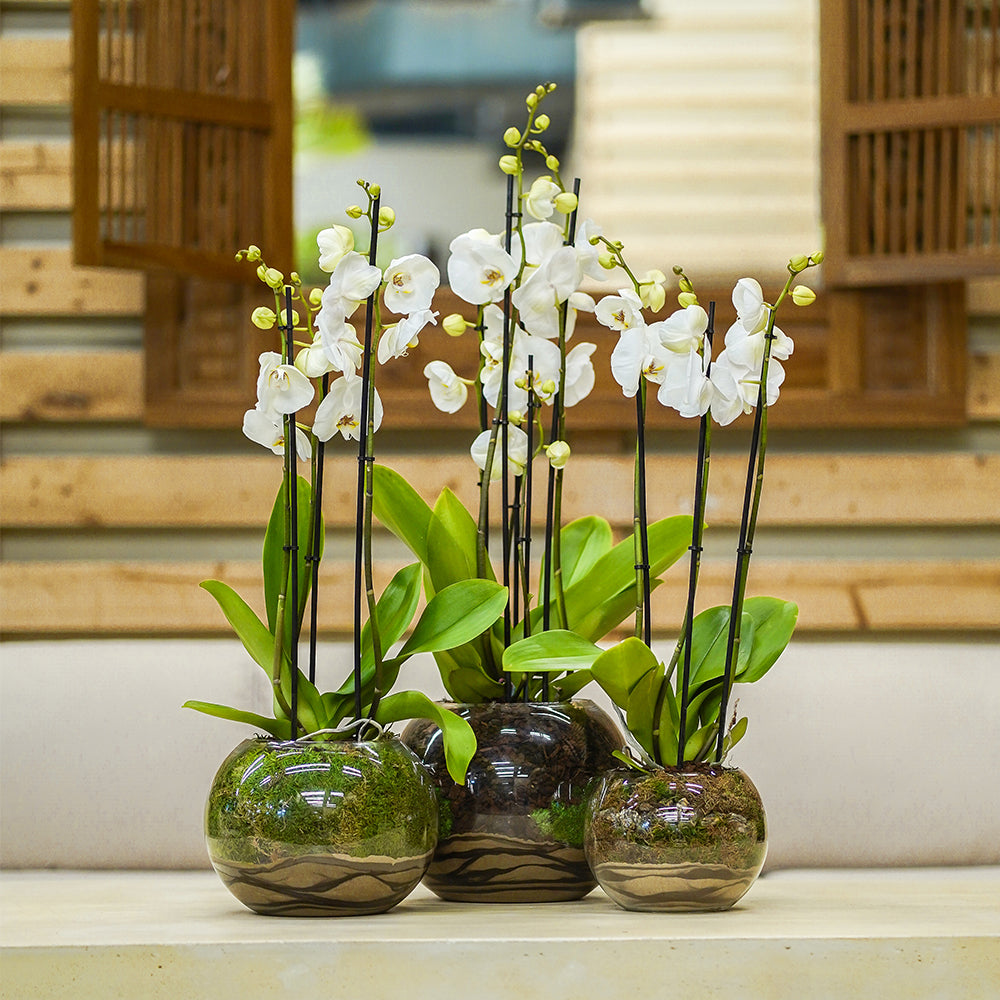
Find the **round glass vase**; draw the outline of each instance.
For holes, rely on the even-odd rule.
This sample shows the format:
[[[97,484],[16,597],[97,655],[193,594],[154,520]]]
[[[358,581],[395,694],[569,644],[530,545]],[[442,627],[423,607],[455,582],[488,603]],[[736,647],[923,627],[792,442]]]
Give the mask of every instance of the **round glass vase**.
[[[715,911],[729,909],[747,892],[761,871],[767,851],[766,821],[762,801],[753,783],[742,770],[712,763],[660,768],[647,772],[619,768],[604,775],[589,801],[585,825],[585,852],[595,876],[607,895],[624,909],[640,911]]]
[[[383,737],[370,741],[336,740],[282,740],[261,737],[245,740],[225,760],[213,781],[206,809],[206,837],[210,861],[226,886],[241,903],[262,915],[331,916],[374,914],[388,910],[407,896],[423,877],[436,845],[438,824],[436,793],[427,772],[397,737]]]
[[[518,702],[447,705],[469,723],[477,736],[478,748],[468,770],[466,786],[456,785],[446,773],[439,728],[424,720],[414,720],[401,736],[430,771],[439,790],[441,826],[438,846],[424,881],[442,899],[483,903],[567,901],[583,897],[596,886],[583,852],[583,823],[588,795],[600,774],[614,763],[611,754],[621,746],[621,735],[609,716],[588,700],[563,703]]]

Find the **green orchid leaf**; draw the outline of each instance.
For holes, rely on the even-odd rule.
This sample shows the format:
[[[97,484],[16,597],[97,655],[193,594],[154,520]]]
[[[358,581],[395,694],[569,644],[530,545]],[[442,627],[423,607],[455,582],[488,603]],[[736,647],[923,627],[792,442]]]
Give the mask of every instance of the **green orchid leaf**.
[[[570,674],[552,681],[550,688],[550,701],[568,701],[594,679],[590,669],[578,669]]]
[[[438,592],[426,605],[411,634],[398,655],[403,658],[422,652],[434,652],[460,646],[485,632],[503,612],[509,595],[506,587],[488,580],[466,579],[446,587]]]
[[[629,637],[622,642],[602,652],[590,667],[592,676],[618,707],[624,710],[628,707],[630,693],[641,679],[659,666],[659,660],[646,644],[636,637]]]
[[[279,720],[228,706],[193,700],[188,700],[181,707],[192,709],[214,717],[225,719],[246,724],[280,739],[290,739],[290,723],[286,720]]]
[[[284,489],[282,484],[278,491],[266,529],[262,556],[266,616],[269,630],[273,633],[276,619],[278,595],[286,582],[281,578],[284,561]],[[311,563],[306,560],[310,534],[310,506],[312,495],[311,485],[305,478],[298,476],[297,481],[298,528],[298,598],[303,609],[311,584]],[[286,634],[290,645],[294,616],[288,603],[286,613]],[[323,527],[321,522],[321,554],[324,540]],[[286,592],[290,603],[291,594],[289,586]]]
[[[660,690],[663,696],[659,719],[654,721],[654,741],[658,749],[660,763],[671,765],[676,763],[679,744],[679,710],[672,686],[665,680]]]
[[[692,628],[692,642],[690,688],[694,692],[704,684],[724,676],[728,645],[730,609],[727,605],[708,609],[695,617]],[[740,645],[737,660],[732,673],[734,680],[746,669],[750,661],[756,624],[754,620],[747,612],[741,618]],[[683,664],[683,649],[679,665]]]
[[[453,700],[460,703],[475,703],[503,698],[504,686],[478,670],[463,668],[457,668],[442,678],[446,691]]]
[[[621,751],[616,750],[612,752],[611,756],[626,766],[630,769],[643,773],[647,773],[647,769],[644,767],[632,757]]]
[[[590,515],[575,520],[562,527],[560,534],[561,559],[564,588],[568,587],[581,578],[593,567],[598,560],[613,548],[613,534],[610,524],[602,518]]]
[[[373,513],[380,523],[408,546],[415,557],[426,566],[428,558],[428,529],[432,514],[431,508],[399,473],[386,466],[376,463],[373,467]]]
[[[602,556],[565,591],[568,627],[579,634],[594,641],[604,637],[608,631],[598,632],[598,627],[604,627],[607,619],[601,612],[602,606],[618,598],[618,606],[625,609],[621,618],[612,624],[612,628],[627,616],[629,607],[634,608],[635,564],[634,540],[628,536]],[[687,549],[690,543],[692,518],[685,514],[656,521],[648,527],[650,575],[653,579],[675,562]]]
[[[684,762],[693,762],[705,760],[716,740],[718,727],[716,722],[711,722],[692,734],[685,741]]]
[[[230,625],[254,661],[263,668],[270,678],[274,655],[274,638],[272,633],[260,620],[256,614],[229,585],[217,580],[206,580],[199,585],[214,597]]]
[[[539,673],[544,672],[560,673],[589,668],[602,651],[599,647],[571,631],[555,629],[533,635],[513,643],[503,652],[502,665],[505,672]]]
[[[402,636],[412,620],[419,602],[421,586],[421,564],[417,562],[404,567],[395,574],[376,603],[376,619],[383,654],[387,652]],[[372,624],[370,620],[365,622],[362,631],[362,665],[373,664]]]
[[[315,686],[308,679],[302,671],[297,670],[298,679],[296,713],[298,722],[307,734],[324,727],[325,712],[321,696]],[[281,688],[282,696],[286,704],[291,706],[291,676],[290,665],[286,659],[281,672]],[[273,707],[275,718],[288,720],[289,717],[275,695],[273,699]]]
[[[464,784],[468,766],[477,749],[476,737],[469,723],[419,692],[407,691],[388,696],[380,703],[374,720],[384,726],[395,722],[418,718],[428,719],[436,723],[442,730],[446,764],[449,774],[457,784]]]
[[[798,614],[798,605],[772,597],[761,596],[745,599],[744,611],[754,622],[753,640],[748,660],[738,673],[737,680],[742,683],[749,683],[759,680],[777,660],[788,644],[794,631]]]
[[[335,728],[346,718],[354,716],[354,703],[353,694],[345,695],[334,692],[326,692],[321,695],[322,715],[319,728]]]
[[[742,717],[736,723],[725,737],[723,743],[723,758],[741,740],[747,731],[748,723],[747,717]]]
[[[427,565],[436,591],[461,580],[478,578],[477,561],[478,528],[475,521],[455,494],[447,487],[441,493],[434,507],[427,535]],[[488,560],[486,566],[487,579],[494,580],[492,567]]]
[[[626,711],[626,725],[633,738],[652,759],[657,760],[657,753],[654,749],[653,735],[654,725],[654,714],[661,688],[664,683],[664,666],[658,663],[655,668],[644,674],[633,687],[627,698]]]

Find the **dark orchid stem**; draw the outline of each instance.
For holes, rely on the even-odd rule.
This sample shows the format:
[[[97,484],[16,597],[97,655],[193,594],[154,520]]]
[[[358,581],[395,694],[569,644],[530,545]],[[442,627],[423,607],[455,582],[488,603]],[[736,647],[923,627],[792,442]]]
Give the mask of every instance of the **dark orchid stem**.
[[[354,626],[354,659],[353,670],[355,719],[361,719],[363,710],[362,697],[362,589],[363,585],[364,535],[366,469],[369,459],[369,395],[368,390],[371,380],[371,367],[373,324],[376,290],[367,300],[362,377],[356,503],[355,589]],[[379,209],[380,197],[375,197],[370,206],[371,242],[369,253],[369,263],[374,264],[376,259]],[[374,638],[376,626],[372,621],[371,630]]]
[[[716,746],[716,762],[722,762],[726,731],[725,723],[735,666],[738,661],[741,633],[741,621],[757,516],[763,480],[767,432],[767,380],[771,349],[774,336],[775,308],[771,307],[767,324],[759,387],[751,441],[731,606],[725,668],[718,717],[718,730]]]
[[[300,622],[298,596],[299,573],[298,568],[298,535],[296,422],[294,413],[285,415],[285,453],[288,517],[285,534],[285,544],[289,553],[290,573],[290,605],[293,611],[289,652],[291,687],[290,702],[291,737],[296,738],[298,727],[298,648]],[[292,314],[292,292],[290,286],[285,286],[284,364],[292,364],[293,319]]]
[[[682,671],[679,713],[677,766],[681,767],[685,761],[687,711],[690,699],[690,679],[694,609],[701,560],[705,510],[709,473],[711,437],[711,411],[701,417],[699,429],[698,457],[693,509],[692,541],[690,549],[689,585],[682,638],[684,654]],[[709,303],[706,339],[710,357],[714,328],[715,301]],[[710,369],[710,360],[705,373]]]
[[[520,616],[520,598],[522,574],[521,570],[520,553],[521,541],[520,534],[522,489],[523,477],[516,477],[514,484],[514,494],[511,506],[512,536],[512,561],[510,591],[509,600],[512,620],[516,622]]]
[[[534,437],[534,413],[538,405],[534,390],[533,355],[529,355],[527,361],[527,391],[528,395],[527,408],[527,460],[523,478],[524,484],[524,498],[521,535],[521,561],[523,568],[523,591],[524,617],[523,636],[528,637],[531,633],[530,610],[530,580],[529,576],[532,522],[532,504]]]
[[[315,684],[316,674],[318,619],[318,588],[322,538],[322,504],[325,458],[325,442],[317,440],[315,449],[316,465],[314,479],[312,541],[311,551],[308,557],[311,565],[310,624],[308,676],[311,683]],[[321,398],[325,398],[329,390],[329,373],[322,375],[321,390]]]
[[[509,507],[508,430],[509,378],[512,343],[512,314],[511,293],[508,286],[504,296],[503,350],[499,410],[501,441],[502,529],[503,582],[510,594],[511,581],[510,574],[511,552],[511,512]],[[506,203],[505,250],[511,252],[514,221],[514,175],[508,175]],[[504,649],[510,645],[513,621],[509,599],[504,615]],[[511,700],[513,693],[512,679],[505,673],[504,678],[505,700]]]
[[[635,634],[649,646],[651,641],[650,584],[648,545],[648,527],[646,495],[645,440],[644,436],[646,392],[645,380],[641,380],[636,396],[637,434],[635,469],[634,526],[636,585],[636,615]]]

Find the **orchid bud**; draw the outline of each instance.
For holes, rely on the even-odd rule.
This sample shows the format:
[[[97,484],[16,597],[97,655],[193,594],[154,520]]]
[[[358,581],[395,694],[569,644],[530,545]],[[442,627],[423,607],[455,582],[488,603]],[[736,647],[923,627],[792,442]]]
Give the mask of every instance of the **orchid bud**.
[[[260,264],[256,271],[257,276],[262,282],[266,282],[267,267],[264,264]]]
[[[522,376],[514,380],[514,385],[518,388],[522,390],[526,390],[528,386],[527,379],[523,376]]]
[[[509,423],[515,426],[520,426],[524,421],[524,414],[518,410],[513,410],[508,413],[508,423]]]
[[[371,198],[375,199],[379,197],[381,192],[380,185],[376,184],[372,184],[367,189],[369,194]]]
[[[554,172],[558,171],[560,164],[559,159],[554,155],[549,154],[545,160],[546,168]]]
[[[798,273],[806,269],[809,265],[809,258],[805,255],[799,255],[790,259],[787,266],[789,271],[792,273]]]
[[[251,321],[253,325],[262,330],[272,329],[276,321],[276,315],[273,310],[262,306],[254,309],[251,315]]]
[[[689,306],[698,304],[697,296],[692,292],[682,292],[678,297],[678,303],[682,308],[686,308]]]
[[[682,276],[679,281],[679,288],[681,292],[694,292],[693,284],[687,276]]]
[[[549,116],[545,114],[542,114],[537,116],[534,123],[534,127],[536,131],[541,132],[547,129],[551,122]]]
[[[541,394],[546,397],[551,397],[557,390],[557,383],[552,379],[548,379],[540,387]]]
[[[553,203],[555,210],[563,214],[569,214],[577,209],[578,201],[577,196],[571,192],[562,192],[554,198]]]
[[[350,206],[345,210],[345,214],[350,217],[356,219],[360,218],[364,213],[361,207],[355,204]]]
[[[544,449],[552,467],[558,469],[565,467],[570,456],[571,452],[570,446],[564,441],[558,440],[552,442]]]
[[[535,92],[527,95],[526,100],[526,104],[529,109],[533,109],[537,106],[538,100],[538,96]]]
[[[517,146],[521,140],[521,135],[517,127],[511,126],[504,132],[503,139],[506,145],[512,148]]]
[[[516,175],[518,172],[518,162],[516,157],[512,155],[503,155],[499,161],[499,166],[502,172],[509,175]]]
[[[666,291],[662,284],[654,283],[647,286],[643,286],[641,297],[644,305],[653,312],[659,312],[664,306],[666,299]]]
[[[802,285],[797,285],[792,289],[791,294],[792,299],[795,304],[801,306],[805,306],[809,305],[815,301],[816,296],[814,291],[806,286]]]
[[[314,286],[309,293],[309,300],[310,304],[315,306],[320,305],[322,301],[323,289]]]
[[[275,290],[281,287],[284,283],[284,277],[281,271],[274,268],[266,268],[263,280],[270,287]]]
[[[294,271],[290,273],[289,279],[292,284],[297,286],[301,286],[301,278],[297,272]]]
[[[809,260],[812,265],[818,265],[822,263],[825,257],[824,251],[817,251],[810,256]]]
[[[390,207],[380,207],[378,221],[380,229],[385,230],[389,228],[394,224],[396,216],[394,210]]]
[[[262,257],[262,253],[259,247],[255,245],[250,245],[246,251],[246,259],[250,261],[259,261]]]
[[[449,336],[454,337],[461,336],[465,331],[468,325],[466,319],[457,313],[447,315],[442,322],[442,327]]]

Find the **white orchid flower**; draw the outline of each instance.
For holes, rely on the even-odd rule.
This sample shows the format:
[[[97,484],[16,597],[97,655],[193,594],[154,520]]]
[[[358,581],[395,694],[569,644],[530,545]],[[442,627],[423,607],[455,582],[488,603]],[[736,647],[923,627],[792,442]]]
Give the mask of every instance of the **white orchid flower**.
[[[528,366],[528,358],[532,359],[532,384],[536,397],[544,402],[550,402],[555,390],[545,386],[558,386],[560,363],[559,347],[550,340],[516,331],[512,344],[509,364],[508,409],[523,411],[527,410],[528,396],[524,381]],[[484,396],[493,408],[497,406],[502,382],[502,344],[484,342],[482,348],[484,364],[481,376]]]
[[[344,375],[333,383],[328,394],[317,407],[313,426],[313,434],[321,441],[327,441],[339,432],[345,440],[360,440],[363,379],[355,375]],[[374,429],[378,430],[383,418],[383,408],[377,390],[374,394],[373,409]]]
[[[385,289],[383,295],[384,304],[391,312],[405,315],[429,309],[434,294],[440,283],[440,273],[437,267],[425,256],[418,254],[410,254],[391,262],[385,273]]]
[[[323,345],[321,335],[317,332],[312,343],[299,351],[294,360],[295,367],[307,377],[313,379],[338,369],[331,361]]]
[[[324,310],[332,314],[340,314],[342,318],[349,318],[361,303],[379,287],[383,276],[377,266],[369,264],[366,258],[354,251],[349,251],[343,256],[334,269],[327,287],[323,293],[321,301],[321,315]]]
[[[596,349],[596,344],[584,342],[577,345],[567,354],[566,363],[565,388],[563,400],[564,405],[568,407],[572,406],[586,398],[593,389],[596,378],[591,356]]]
[[[419,333],[429,324],[436,325],[437,313],[427,309],[411,313],[398,323],[386,328],[379,341],[377,354],[379,363],[384,365],[390,360],[406,355],[408,350],[417,346]]]
[[[346,321],[338,311],[321,309],[317,317],[318,335],[319,341],[332,368],[346,375],[356,373],[362,364],[363,346],[358,339],[354,326]]]
[[[588,218],[578,226],[575,244],[578,259],[584,274],[596,280],[603,281],[607,278],[607,271],[599,264],[599,256],[603,249],[602,245],[591,245],[590,241],[592,237],[603,235],[603,230],[593,220]]]
[[[746,277],[738,280],[733,290],[732,297],[733,304],[737,311],[738,320],[750,334],[760,332],[766,326],[769,308],[764,300],[762,288],[756,279]]]
[[[318,263],[321,270],[328,273],[333,272],[339,262],[346,254],[354,249],[355,241],[354,233],[347,227],[336,225],[318,232],[317,241],[319,253],[319,259]]]
[[[558,305],[570,298],[582,279],[582,273],[574,247],[562,246],[550,256],[543,265],[532,271],[524,282],[513,293],[511,299],[525,328],[533,335],[552,338],[558,336],[559,328]]]
[[[623,331],[611,356],[611,367],[613,376],[627,397],[633,397],[637,393],[641,377],[656,383],[661,382],[670,360],[670,353],[659,343],[659,338],[649,333],[649,328],[643,325],[631,327]]]
[[[449,364],[439,360],[428,363],[425,367],[423,373],[428,380],[431,398],[436,408],[446,413],[456,413],[466,402],[468,395],[468,382],[456,374]]]
[[[645,326],[641,311],[642,307],[641,300],[634,290],[626,288],[619,290],[617,295],[604,297],[596,304],[595,315],[599,323],[611,329],[622,331],[638,326]]]
[[[676,311],[664,319],[650,325],[650,329],[658,336],[662,345],[668,350],[680,354],[686,354],[690,351],[700,349],[708,326],[708,313],[699,305],[693,304]]]
[[[638,278],[640,298],[644,307],[655,313],[662,309],[666,298],[666,291],[664,285],[666,281],[666,276],[661,270],[653,269],[646,272]]]
[[[512,236],[511,256],[519,269],[523,257],[526,267],[539,267],[545,264],[547,260],[564,246],[564,234],[562,228],[553,223],[541,221],[523,225],[520,235],[516,230]]]
[[[501,245],[501,238],[490,234],[483,230],[473,230],[455,238],[450,245],[450,255],[447,266],[449,283],[453,291],[466,302],[478,305],[498,301],[517,274],[517,265]]]
[[[508,424],[508,467],[511,473],[519,477],[524,471],[528,462],[527,447],[527,434],[518,427]],[[470,448],[470,454],[479,469],[485,471],[491,430],[486,430],[479,434]],[[502,450],[500,433],[498,432],[489,479],[493,481],[500,479],[502,474]]]
[[[738,319],[728,330],[725,337],[725,346],[733,364],[758,371],[761,366],[766,343],[766,326],[754,333],[749,333]],[[794,341],[779,328],[775,326],[772,331],[773,335],[770,357],[778,360],[787,360],[794,351]]]
[[[675,409],[683,417],[703,416],[712,404],[714,395],[713,384],[705,373],[708,359],[700,354],[697,349],[692,349],[683,354],[675,353],[671,354],[657,397],[661,404]]]
[[[760,383],[760,369],[749,369],[732,361],[727,347],[712,365],[710,377],[713,386],[712,417],[721,425],[728,425],[741,414],[752,412],[758,400]],[[778,399],[780,387],[785,377],[784,370],[779,361],[769,361],[766,400],[768,406],[773,405]]]
[[[242,431],[247,438],[269,449],[276,455],[285,455],[285,434],[284,421],[274,415],[264,411],[259,406],[254,409],[246,411],[244,415]],[[296,451],[300,460],[307,461],[311,458],[311,447],[308,437],[300,428],[296,427]]]
[[[547,175],[538,178],[533,182],[528,192],[524,197],[523,206],[526,213],[536,220],[546,220],[552,216],[555,210],[553,202],[557,195],[561,194],[561,188],[553,181],[551,176]]]
[[[260,369],[257,382],[258,405],[263,411],[273,414],[289,414],[294,413],[311,402],[315,391],[313,385],[305,375],[292,365],[283,363],[281,354],[273,352],[264,352],[259,357]]]

